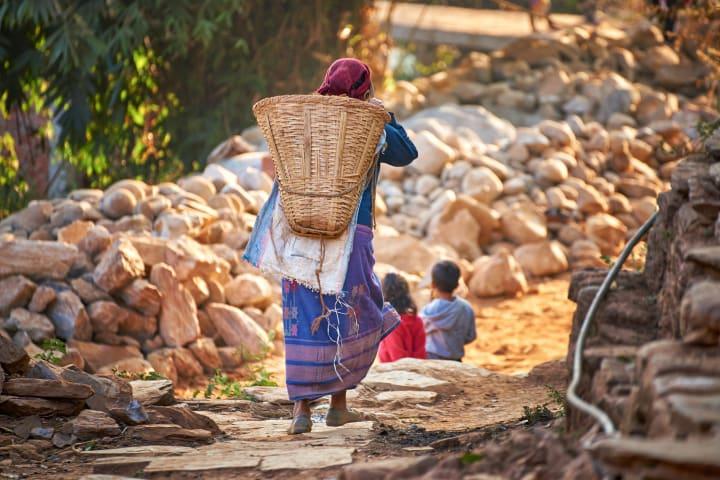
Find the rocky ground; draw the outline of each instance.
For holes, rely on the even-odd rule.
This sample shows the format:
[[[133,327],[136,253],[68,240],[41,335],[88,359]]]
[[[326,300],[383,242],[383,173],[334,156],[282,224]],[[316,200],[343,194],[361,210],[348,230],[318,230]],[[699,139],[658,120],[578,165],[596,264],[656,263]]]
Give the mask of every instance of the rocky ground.
[[[0,472],[6,476],[72,478],[93,472],[152,477],[297,478],[314,468],[318,477],[381,478],[385,475],[490,478],[592,478],[586,454],[579,455],[577,435],[586,432],[587,422],[572,412],[567,422],[576,437],[561,436],[565,368],[555,361],[566,354],[572,308],[565,300],[568,271],[578,271],[569,294],[579,304],[575,332],[594,284],[603,274],[582,269],[607,267],[627,239],[657,208],[657,195],[672,186],[674,193],[662,194],[665,226],[654,229],[646,274],[622,273],[629,297],[609,305],[593,339],[584,394],[599,398],[620,420],[629,404],[641,416],[625,420],[628,430],[664,440],[667,431],[712,438],[716,428],[715,393],[701,401],[656,393],[653,377],[668,356],[688,353],[698,380],[690,386],[662,377],[666,389],[715,391],[715,361],[696,349],[718,340],[711,284],[689,281],[714,275],[717,239],[717,163],[710,154],[679,163],[698,143],[697,123],[718,116],[702,93],[707,71],[691,57],[666,47],[658,30],[645,23],[622,29],[607,25],[583,27],[521,39],[497,53],[467,55],[457,68],[409,83],[400,81],[386,99],[415,140],[421,157],[407,170],[384,168],[378,189],[377,274],[395,270],[406,276],[420,305],[428,299],[428,268],[440,258],[455,259],[464,271],[460,294],[469,298],[476,309],[479,340],[468,348],[468,364],[405,361],[375,367],[352,402],[372,417],[366,423],[290,438],[283,434],[290,411],[283,394],[256,365],[271,354],[266,367],[277,372],[282,332],[278,285],[239,261],[256,216],[273,183],[261,169],[266,153],[257,128],[217,146],[203,172],[160,186],[126,179],[105,190],[77,190],[62,199],[37,201],[0,222]],[[639,354],[636,378],[616,359],[634,356],[639,346],[657,338],[677,339]],[[601,448],[604,464],[616,469],[621,456],[615,444]],[[688,231],[693,235],[669,250],[660,240]],[[687,402],[707,416],[686,422]],[[640,246],[632,268],[641,270],[646,258]],[[662,323],[652,323],[654,307],[662,310]],[[662,302],[649,301],[648,292],[662,292]],[[605,349],[618,343],[627,348],[608,354]],[[389,458],[391,463],[369,465],[367,461]],[[319,424],[326,405],[315,406]],[[173,403],[173,387],[183,403]]]

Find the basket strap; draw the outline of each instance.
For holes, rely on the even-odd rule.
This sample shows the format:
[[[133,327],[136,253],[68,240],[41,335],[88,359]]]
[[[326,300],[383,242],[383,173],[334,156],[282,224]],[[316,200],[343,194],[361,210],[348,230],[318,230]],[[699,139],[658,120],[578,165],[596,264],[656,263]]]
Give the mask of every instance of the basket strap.
[[[311,176],[312,148],[311,121],[311,111],[309,105],[304,105],[304,124],[303,147],[303,177],[308,178]],[[318,174],[319,172],[319,157],[318,159]]]
[[[336,178],[341,179],[343,174],[343,163],[341,159],[344,147],[346,130],[347,118],[347,113],[344,109],[340,114],[340,118],[339,135],[336,152],[336,161],[337,165]]]

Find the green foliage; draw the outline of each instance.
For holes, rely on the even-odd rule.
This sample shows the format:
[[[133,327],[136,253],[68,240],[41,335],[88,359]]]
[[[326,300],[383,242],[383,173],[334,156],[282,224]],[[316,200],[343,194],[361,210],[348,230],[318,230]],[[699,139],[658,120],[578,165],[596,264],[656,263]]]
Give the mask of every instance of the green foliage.
[[[244,391],[241,383],[237,381],[230,379],[226,374],[219,370],[216,370],[204,393],[204,398],[211,398],[215,395],[220,397],[231,398],[250,399]]]
[[[164,380],[167,378],[155,371],[145,372],[130,372],[123,370],[113,369],[112,371],[114,375],[120,378],[131,380],[151,381],[156,380]]]
[[[36,354],[35,358],[49,362],[57,365],[65,354],[67,353],[66,344],[61,340],[56,338],[44,340],[40,346],[43,352]]]
[[[566,395],[559,391],[555,388],[550,385],[545,385],[549,396],[552,402],[556,404],[561,409],[559,413],[561,417],[562,416],[567,416],[568,407]]]
[[[696,127],[701,138],[704,140],[710,137],[716,130],[720,129],[720,118],[713,121],[699,121]]]
[[[19,173],[19,162],[15,151],[14,140],[9,132],[5,132],[0,135],[0,218],[4,217],[23,206],[29,189],[27,184]]]
[[[253,371],[253,377],[248,386],[266,386],[275,387],[279,385],[273,380],[273,374],[267,371],[264,366]]]
[[[228,375],[217,369],[205,390],[204,395],[205,398],[220,397],[253,400],[244,390],[245,387],[260,386],[268,386],[275,387],[279,385],[273,380],[273,375],[262,366],[253,370],[250,378],[243,382],[231,379]],[[201,392],[197,391],[193,395],[194,399]]]
[[[523,414],[521,418],[524,421],[530,426],[540,422],[549,421],[554,419],[554,415],[552,411],[550,411],[546,404],[541,405],[537,405],[533,407],[525,406],[523,408]]]
[[[111,0],[107,1],[67,0],[62,2],[9,0],[0,2],[0,95],[6,111],[36,103],[36,110],[55,120],[57,150],[76,170],[76,186],[102,187],[119,178],[130,177],[156,182],[202,166],[203,160],[213,146],[252,123],[251,103],[266,95],[311,90],[319,81],[330,59],[343,53],[347,40],[338,39],[338,30],[345,25],[356,25],[360,9],[370,4],[369,0],[328,0],[320,2],[238,0]],[[0,166],[0,178],[7,175]]]
[[[464,465],[469,465],[477,462],[481,460],[482,460],[483,456],[481,454],[469,452],[465,452],[460,458],[461,463]]]
[[[446,70],[453,65],[460,56],[460,51],[455,47],[444,45],[437,46],[434,50],[421,54],[417,49],[416,45],[411,43],[407,45],[401,54],[393,73],[393,77],[397,80],[411,80],[417,77],[425,77]]]

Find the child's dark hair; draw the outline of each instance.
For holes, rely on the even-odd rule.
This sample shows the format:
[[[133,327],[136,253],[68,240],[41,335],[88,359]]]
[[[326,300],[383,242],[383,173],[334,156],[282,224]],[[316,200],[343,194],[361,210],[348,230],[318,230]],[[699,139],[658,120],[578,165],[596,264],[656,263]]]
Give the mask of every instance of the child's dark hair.
[[[410,294],[408,282],[401,275],[394,273],[388,273],[385,277],[382,283],[382,287],[384,299],[392,305],[396,309],[399,314],[412,313],[416,313],[417,309],[416,305]]]
[[[461,273],[458,265],[451,261],[448,260],[444,261],[440,261],[433,266],[431,273],[433,285],[438,290],[445,293],[452,294],[458,286]]]

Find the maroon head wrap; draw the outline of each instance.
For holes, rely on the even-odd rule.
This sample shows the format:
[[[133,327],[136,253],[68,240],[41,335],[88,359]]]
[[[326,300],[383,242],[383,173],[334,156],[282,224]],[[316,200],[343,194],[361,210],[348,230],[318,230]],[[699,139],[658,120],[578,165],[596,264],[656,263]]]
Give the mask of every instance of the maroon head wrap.
[[[322,85],[317,89],[317,93],[324,95],[346,95],[353,98],[362,99],[371,86],[371,70],[366,64],[356,59],[350,58],[342,58],[333,62],[327,71],[324,78]]]

